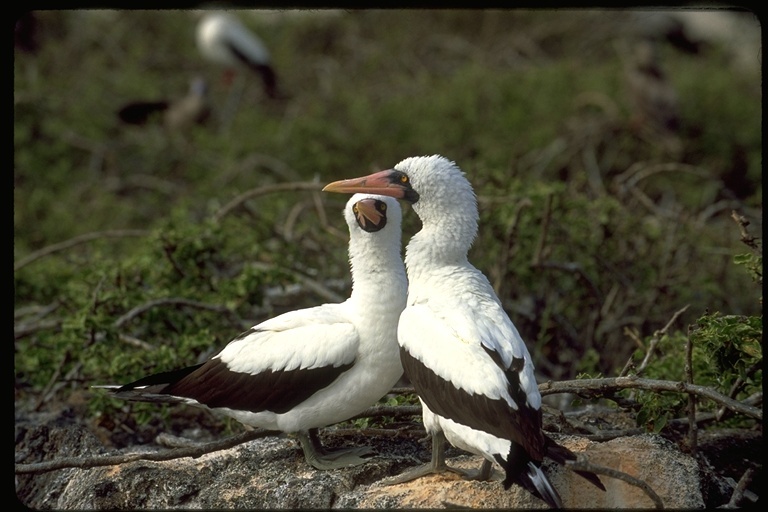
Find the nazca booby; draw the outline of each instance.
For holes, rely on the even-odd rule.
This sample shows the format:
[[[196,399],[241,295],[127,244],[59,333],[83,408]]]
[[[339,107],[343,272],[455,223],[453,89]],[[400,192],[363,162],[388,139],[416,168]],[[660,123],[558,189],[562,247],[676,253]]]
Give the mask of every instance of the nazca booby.
[[[117,113],[121,121],[128,124],[143,125],[155,117],[161,118],[166,127],[173,129],[180,129],[195,124],[204,124],[211,115],[211,107],[207,95],[207,83],[200,77],[195,77],[190,83],[187,95],[173,100],[135,101],[123,105]]]
[[[277,98],[277,79],[269,51],[261,40],[232,14],[228,12],[217,11],[205,12],[197,25],[196,36],[196,43],[201,54],[209,60],[225,67],[230,70],[245,68],[254,71],[261,77],[266,94],[271,98]]]
[[[307,461],[317,469],[333,469],[362,463],[374,452],[368,447],[343,449],[332,452],[321,447],[316,429],[343,421],[363,411],[389,392],[403,373],[396,336],[398,318],[405,305],[407,284],[401,253],[401,210],[397,201],[390,197],[356,193],[346,204],[344,216],[349,227],[349,258],[353,284],[351,296],[343,303],[331,303],[285,313],[256,325],[239,335],[217,354],[202,364],[146,377],[122,386],[96,386],[112,389],[118,398],[144,401],[177,402],[210,408],[251,426],[297,434]]]
[[[561,499],[540,466],[545,456],[562,464],[577,457],[568,449],[559,445],[542,431],[541,396],[536,383],[531,357],[518,331],[506,313],[487,278],[468,261],[467,254],[477,232],[479,216],[474,192],[470,183],[455,163],[439,155],[407,158],[390,169],[363,177],[337,181],[326,185],[324,191],[345,193],[366,192],[391,196],[409,201],[423,224],[407,245],[405,260],[408,279],[408,298],[398,326],[398,339],[403,367],[422,404],[424,425],[433,438],[431,464],[405,475],[405,481],[433,471],[456,470],[445,465],[443,436],[454,446],[486,458],[479,476],[487,479],[494,461],[505,470],[504,488],[518,483],[553,507],[562,507]],[[601,481],[593,473],[579,473],[603,490]]]

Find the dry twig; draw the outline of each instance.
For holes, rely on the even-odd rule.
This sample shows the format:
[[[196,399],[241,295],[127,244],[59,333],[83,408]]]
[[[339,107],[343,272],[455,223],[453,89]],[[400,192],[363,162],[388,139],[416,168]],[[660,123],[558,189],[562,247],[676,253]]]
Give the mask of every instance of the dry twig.
[[[757,371],[762,369],[762,358],[753,364],[744,372],[744,376],[738,376],[732,385],[728,396],[734,398],[744,387],[746,382],[744,377],[752,376]],[[725,407],[721,407],[716,414],[717,420],[720,421],[728,417],[728,411]]]
[[[755,251],[759,251],[759,247],[757,243],[758,238],[755,237],[748,233],[747,227],[750,223],[745,217],[739,214],[735,210],[731,212],[731,216],[737,223],[739,227],[740,231],[740,238],[742,242],[751,248]]]
[[[34,251],[14,264],[14,271],[17,271],[27,265],[45,256],[85,243],[95,240],[106,238],[140,237],[149,235],[149,231],[143,230],[112,230],[82,234],[65,241],[50,245],[39,250]]]
[[[737,508],[741,505],[747,491],[748,487],[752,481],[754,476],[755,470],[750,467],[744,473],[737,484],[731,497],[728,504],[723,508]]]
[[[537,267],[542,265],[543,255],[551,217],[552,207],[552,194],[548,194],[546,199],[540,234],[534,253],[531,264],[532,267]]]
[[[238,326],[242,325],[243,321],[238,317],[236,313],[229,308],[221,305],[204,303],[183,298],[169,297],[151,300],[139,306],[134,307],[115,321],[114,325],[117,329],[132,319],[153,308],[158,306],[169,305],[177,305],[213,311],[225,314],[231,317]]]
[[[282,435],[282,432],[258,429],[249,431],[224,439],[198,445],[157,452],[133,453],[107,456],[87,457],[68,457],[35,463],[23,464],[15,464],[15,474],[40,473],[69,468],[78,468],[87,469],[97,467],[122,464],[139,460],[158,461],[163,461],[186,457],[196,458],[208,453],[226,449],[259,438]]]
[[[640,366],[636,370],[636,374],[641,375],[649,362],[656,346],[667,332],[671,326],[677,319],[678,317],[688,309],[690,305],[687,305],[674,313],[672,317],[664,327],[654,333],[645,356]],[[630,359],[620,373],[619,377],[624,377],[631,366],[632,359]],[[634,339],[639,342],[638,338]]]
[[[762,420],[762,409],[735,400],[707,387],[689,384],[682,382],[646,379],[633,376],[596,379],[581,379],[566,381],[541,383],[538,388],[543,396],[558,393],[567,393],[595,395],[610,394],[623,389],[642,389],[652,391],[664,391],[693,394],[709,399],[716,403],[723,405],[736,412],[755,419]]]
[[[655,507],[660,509],[664,508],[663,502],[653,489],[644,481],[623,472],[610,468],[586,462],[581,456],[577,461],[567,461],[566,463],[569,468],[575,471],[586,471],[619,479],[643,490],[651,499],[654,503]]]
[[[422,409],[420,405],[415,406],[373,406],[358,414],[348,419],[352,420],[360,418],[390,417],[395,418],[406,416],[416,416],[422,414]]]
[[[318,191],[322,189],[322,184],[317,181],[301,182],[279,183],[267,185],[252,189],[242,193],[233,199],[228,203],[217,211],[213,216],[214,221],[219,221],[233,210],[246,201],[259,196],[282,191],[288,191],[311,190]]]
[[[635,187],[639,182],[655,174],[666,172],[677,172],[696,176],[707,179],[712,177],[708,173],[701,169],[694,166],[673,162],[648,165],[644,162],[638,162],[631,166],[623,173],[617,176],[614,180],[620,191]]]
[[[697,442],[698,426],[695,420],[696,416],[696,397],[692,394],[688,394],[688,414],[689,440],[691,453],[694,457],[697,452]],[[690,326],[689,332],[686,338],[686,344],[685,373],[686,381],[689,385],[693,385],[692,344],[690,336]]]

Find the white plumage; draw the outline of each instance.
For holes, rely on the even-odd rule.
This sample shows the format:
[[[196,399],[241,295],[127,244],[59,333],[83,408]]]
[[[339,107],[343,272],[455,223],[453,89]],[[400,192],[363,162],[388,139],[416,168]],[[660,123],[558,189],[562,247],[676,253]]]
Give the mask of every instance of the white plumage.
[[[397,321],[405,305],[407,283],[401,255],[401,211],[397,201],[389,197],[358,194],[349,199],[344,211],[350,234],[349,255],[353,284],[350,298],[339,304],[327,304],[286,313],[256,325],[233,340],[216,355],[201,365],[150,376],[121,387],[108,385],[122,398],[155,401],[173,401],[211,408],[252,426],[298,434],[308,461],[321,470],[361,463],[370,450],[366,448],[349,450],[334,454],[326,452],[318,443],[315,429],[345,420],[369,407],[389,391],[402,374],[396,338]]]
[[[251,31],[242,24],[232,13],[219,11],[211,11],[204,14],[198,24],[196,34],[196,40],[199,51],[206,59],[230,69],[249,69],[260,75],[264,84],[264,88],[269,97],[273,98],[277,96],[276,81],[276,75],[272,65],[270,53],[264,43]]]
[[[491,462],[499,463],[506,471],[505,487],[517,482],[555,508],[562,506],[560,498],[539,467],[543,457],[548,456],[561,463],[576,456],[546,436],[542,430],[541,401],[529,352],[486,277],[468,262],[467,253],[477,233],[478,214],[475,196],[470,183],[456,164],[439,155],[404,159],[392,169],[359,178],[337,181],[326,186],[324,190],[334,192],[369,192],[401,198],[411,202],[422,223],[422,228],[408,243],[405,260],[409,284],[407,305],[400,318],[398,337],[404,370],[416,389],[422,404],[424,424],[433,437],[433,456],[431,465],[406,475],[407,479],[446,469],[442,455],[442,435],[455,446],[484,457],[487,461],[479,476],[487,479]],[[602,488],[596,475],[583,475]]]

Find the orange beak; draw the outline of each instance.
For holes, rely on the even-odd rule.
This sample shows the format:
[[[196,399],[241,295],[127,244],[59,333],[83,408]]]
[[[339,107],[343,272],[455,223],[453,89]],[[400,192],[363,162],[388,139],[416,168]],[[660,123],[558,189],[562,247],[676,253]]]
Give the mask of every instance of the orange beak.
[[[336,181],[327,185],[322,189],[323,191],[340,193],[366,193],[383,195],[405,200],[414,203],[419,200],[419,195],[411,186],[408,177],[403,173],[394,169],[389,169],[366,176],[357,178]]]

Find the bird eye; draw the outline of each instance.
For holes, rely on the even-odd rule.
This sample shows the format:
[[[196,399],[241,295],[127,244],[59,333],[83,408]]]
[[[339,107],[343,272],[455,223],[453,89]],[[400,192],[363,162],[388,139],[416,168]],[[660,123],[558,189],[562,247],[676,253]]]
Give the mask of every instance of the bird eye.
[[[353,213],[357,214],[358,212],[358,208],[357,204],[354,204],[353,207]]]
[[[408,183],[409,179],[407,175],[401,175],[400,178],[401,183],[406,184],[404,183]]]
[[[387,209],[387,205],[384,203],[379,203],[379,209],[383,212],[385,212]]]

